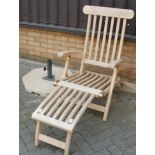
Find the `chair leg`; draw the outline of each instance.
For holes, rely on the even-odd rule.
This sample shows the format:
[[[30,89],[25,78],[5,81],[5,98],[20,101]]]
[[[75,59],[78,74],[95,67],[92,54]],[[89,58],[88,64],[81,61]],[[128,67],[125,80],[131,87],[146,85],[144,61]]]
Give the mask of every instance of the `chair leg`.
[[[67,132],[66,142],[65,151],[64,155],[69,155],[69,150],[71,141],[72,133],[71,132]]]
[[[107,116],[108,114],[110,105],[113,92],[114,84],[115,84],[115,80],[117,76],[117,69],[119,68],[115,68],[113,72],[112,79],[110,86],[109,92],[106,105],[105,108],[104,116],[103,117],[103,121],[106,121],[107,120]]]
[[[42,125],[40,121],[37,121],[35,135],[35,146],[38,146],[39,144],[39,136],[42,126]]]
[[[103,117],[103,121],[106,121],[107,119],[108,114],[111,101],[112,95],[108,95],[107,101],[106,104],[104,113]]]

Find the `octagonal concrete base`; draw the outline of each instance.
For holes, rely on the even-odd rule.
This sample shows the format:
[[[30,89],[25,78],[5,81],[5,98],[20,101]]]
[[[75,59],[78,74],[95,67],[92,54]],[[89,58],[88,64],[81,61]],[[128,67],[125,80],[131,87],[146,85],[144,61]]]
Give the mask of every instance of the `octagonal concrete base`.
[[[53,82],[56,80],[60,80],[62,76],[63,72],[63,68],[57,67],[55,66],[51,69],[53,69],[54,80],[53,78],[51,81],[46,79],[47,73],[47,71],[44,71],[43,68],[40,68],[34,69],[24,76],[23,76],[22,80],[26,91],[31,92],[29,93],[34,93],[42,96],[45,97],[53,90],[55,86],[53,86]],[[75,71],[70,71],[70,74],[74,72]]]

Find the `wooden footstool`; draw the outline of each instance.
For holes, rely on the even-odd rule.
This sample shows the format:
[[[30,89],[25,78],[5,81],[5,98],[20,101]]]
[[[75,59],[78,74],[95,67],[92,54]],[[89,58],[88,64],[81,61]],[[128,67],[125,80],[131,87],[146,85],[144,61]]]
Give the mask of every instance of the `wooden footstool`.
[[[77,90],[76,90],[61,86],[57,86],[53,92],[44,100],[32,115],[32,119],[33,119],[37,121],[35,137],[35,145],[37,146],[39,143],[39,141],[43,141],[52,145],[56,146],[65,150],[65,155],[69,155],[69,150],[71,139],[72,133],[74,129],[74,128],[85,111],[87,109],[87,105],[93,100],[94,96],[95,95]],[[51,137],[45,135],[41,133],[41,127],[42,123],[61,129],[67,132],[66,141],[66,142],[61,141]]]

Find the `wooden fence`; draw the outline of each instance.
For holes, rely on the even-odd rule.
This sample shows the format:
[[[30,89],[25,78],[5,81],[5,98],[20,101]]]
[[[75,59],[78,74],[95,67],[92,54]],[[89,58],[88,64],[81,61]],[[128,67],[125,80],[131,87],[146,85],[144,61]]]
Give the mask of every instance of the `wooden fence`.
[[[85,30],[86,24],[86,17],[83,13],[82,10],[83,6],[87,4],[91,5],[95,5],[108,7],[123,8],[131,9],[135,11],[136,14],[136,0],[20,0],[19,7],[19,12],[20,26],[30,26],[48,29],[52,29],[64,31],[77,32],[82,32],[82,34]],[[136,15],[133,19],[128,21],[126,33],[127,33],[127,37],[135,38],[136,32]]]

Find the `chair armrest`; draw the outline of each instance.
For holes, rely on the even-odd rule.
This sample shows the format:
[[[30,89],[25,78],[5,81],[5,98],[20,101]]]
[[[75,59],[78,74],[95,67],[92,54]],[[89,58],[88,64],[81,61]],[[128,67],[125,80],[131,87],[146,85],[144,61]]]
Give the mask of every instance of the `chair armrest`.
[[[72,57],[78,57],[78,59],[81,55],[82,57],[82,52],[72,51],[61,51],[59,52],[58,52],[57,56],[60,57],[69,57],[67,56]]]
[[[82,54],[81,52],[65,51],[61,51],[59,52],[58,52],[57,56],[60,57],[66,57],[66,61],[64,71],[62,78],[63,79],[68,76],[68,70],[70,62],[71,57],[81,58],[79,57],[83,55]]]
[[[113,62],[109,63],[109,67],[112,68],[114,68],[119,65],[122,61],[121,59],[119,60],[114,60]]]

